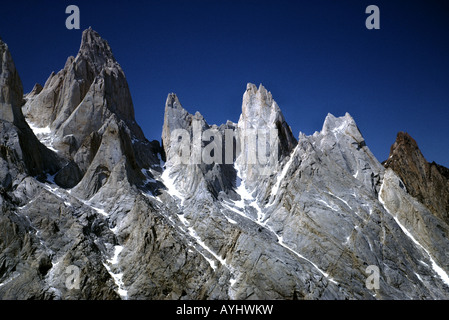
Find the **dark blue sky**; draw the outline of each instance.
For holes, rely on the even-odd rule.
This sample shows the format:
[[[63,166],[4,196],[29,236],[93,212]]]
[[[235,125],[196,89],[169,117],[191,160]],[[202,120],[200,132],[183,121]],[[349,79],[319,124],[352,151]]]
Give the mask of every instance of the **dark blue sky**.
[[[416,139],[426,159],[449,167],[449,5],[446,1],[370,1],[356,0],[278,1],[233,0],[89,1],[18,1],[3,3],[0,15],[0,36],[9,46],[27,92],[38,82],[43,84],[51,72],[62,69],[67,57],[78,52],[82,30],[90,26],[109,42],[116,58],[125,71],[133,97],[137,120],[149,140],[160,139],[166,97],[169,92],[177,93],[184,107],[190,112],[200,111],[209,123],[221,124],[227,120],[238,121],[241,110],[241,101],[247,82],[264,85],[274,95],[296,137],[300,131],[310,134],[320,130],[327,112],[341,117],[347,111],[354,117],[370,148],[380,161],[385,160],[398,131],[407,131]],[[81,12],[81,30],[66,30],[65,25],[65,8],[70,4],[78,5]],[[380,30],[366,30],[365,25],[365,9],[370,3],[380,7]]]

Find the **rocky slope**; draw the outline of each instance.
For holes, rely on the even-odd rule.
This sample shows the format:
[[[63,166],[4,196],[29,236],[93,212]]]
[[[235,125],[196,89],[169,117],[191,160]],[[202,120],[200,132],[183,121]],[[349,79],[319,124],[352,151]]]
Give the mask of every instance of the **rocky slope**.
[[[429,163],[422,154],[415,140],[408,134],[403,132],[399,132],[395,143],[391,146],[389,158],[384,162],[385,168],[390,168],[400,177],[404,184],[408,193],[422,203],[437,217],[449,224],[449,169],[435,163],[436,162]]]
[[[0,176],[1,180],[0,253],[0,298],[7,299],[449,299],[449,259],[447,255],[449,228],[445,221],[404,187],[405,183],[393,170],[384,168],[371,152],[353,118],[348,114],[342,117],[327,116],[321,130],[310,136],[302,134],[295,138],[272,94],[261,85],[248,84],[242,98],[242,113],[238,122],[210,126],[199,112],[191,114],[181,104],[175,93],[167,96],[161,144],[147,141],[134,118],[133,105],[124,73],[114,57],[108,43],[91,28],[83,32],[80,49],[76,57],[70,57],[61,71],[52,74],[44,86],[37,85],[25,97],[7,45],[1,42],[0,96],[1,116]],[[377,266],[380,272],[378,288],[366,286],[367,266]]]

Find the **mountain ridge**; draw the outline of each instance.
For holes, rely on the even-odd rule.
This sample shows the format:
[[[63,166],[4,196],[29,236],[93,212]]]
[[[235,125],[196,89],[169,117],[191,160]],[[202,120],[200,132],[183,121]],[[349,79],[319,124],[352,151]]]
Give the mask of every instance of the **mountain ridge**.
[[[237,123],[230,121],[220,125],[208,124],[200,113],[190,114],[173,92],[167,95],[161,143],[147,141],[135,119],[131,97],[124,72],[116,61],[107,42],[91,29],[83,31],[81,47],[77,57],[69,57],[62,71],[51,74],[44,86],[36,85],[30,93],[13,99],[15,109],[2,105],[1,124],[16,131],[14,121],[23,123],[26,141],[32,141],[51,156],[46,160],[55,168],[38,167],[35,172],[19,171],[23,158],[17,143],[2,149],[0,167],[2,181],[0,229],[0,299],[349,299],[448,299],[449,260],[445,250],[449,245],[449,225],[423,202],[408,192],[409,176],[401,176],[400,168],[384,167],[373,155],[350,113],[338,118],[329,113],[320,131],[308,136],[300,133],[296,139],[272,95],[263,85],[247,84],[242,100],[242,113]],[[19,77],[0,82],[0,101],[7,101],[11,91],[21,87]],[[366,284],[368,266],[378,266],[379,287],[369,288]],[[78,290],[67,284],[69,268],[79,270]],[[393,152],[391,159],[408,159]],[[0,79],[10,79],[9,74],[1,71]],[[6,131],[2,129],[2,143],[6,143]],[[435,166],[444,178],[445,170]]]

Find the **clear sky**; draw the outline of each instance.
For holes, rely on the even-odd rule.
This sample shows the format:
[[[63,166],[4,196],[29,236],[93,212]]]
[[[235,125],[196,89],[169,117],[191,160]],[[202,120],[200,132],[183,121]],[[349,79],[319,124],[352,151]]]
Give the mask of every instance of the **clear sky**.
[[[78,1],[17,1],[2,2],[0,14],[0,36],[9,46],[26,91],[30,91],[36,82],[44,84],[51,72],[62,69],[68,56],[77,54],[83,30],[90,26],[109,42],[116,58],[124,70],[132,93],[137,121],[149,140],[160,140],[165,102],[168,92],[177,93],[183,106],[190,112],[201,111],[209,124],[221,124],[227,120],[238,121],[241,110],[241,101],[247,82],[264,85],[273,94],[296,137],[300,131],[309,134],[320,130],[328,112],[340,117],[348,112],[353,116],[369,146],[379,161],[385,160],[398,131],[406,131],[416,140],[426,158],[449,167],[449,1],[347,0],[281,1],[244,0]],[[67,30],[65,8],[71,4],[79,5],[81,16],[81,30]],[[366,30],[366,6],[376,4],[380,10],[380,30]]]

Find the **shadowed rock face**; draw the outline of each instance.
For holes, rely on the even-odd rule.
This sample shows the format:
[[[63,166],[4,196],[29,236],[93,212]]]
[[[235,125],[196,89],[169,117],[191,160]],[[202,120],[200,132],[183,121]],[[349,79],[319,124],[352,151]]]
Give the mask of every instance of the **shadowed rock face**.
[[[407,143],[413,146],[413,141],[405,137],[394,147],[390,159],[398,171],[384,168],[372,154],[353,118],[348,114],[341,117],[327,116],[320,131],[308,136],[301,134],[295,138],[272,94],[261,85],[248,84],[242,98],[242,113],[237,124],[229,121],[221,125],[210,125],[199,112],[192,114],[182,106],[176,94],[169,94],[166,101],[161,147],[157,141],[148,142],[134,118],[134,109],[124,73],[112,54],[109,44],[90,28],[83,33],[80,49],[76,57],[69,57],[63,69],[51,75],[44,86],[37,85],[23,97],[22,86],[6,45],[0,42],[0,262],[0,299],[449,299],[448,224],[433,210],[442,204],[419,184],[405,187],[409,176],[400,176],[401,170],[422,174],[420,181],[448,181],[448,169],[426,162],[417,148],[400,149]],[[256,144],[250,140],[252,130],[274,131],[266,161],[248,162]],[[367,266],[379,267],[379,287],[372,289],[366,286]],[[181,130],[188,141],[189,157],[182,163],[175,161],[183,151],[177,130]],[[222,155],[221,163],[196,160],[196,149],[208,156]],[[410,193],[413,187],[422,193],[422,200]],[[195,141],[197,135],[207,137]]]
[[[23,116],[20,109],[23,103],[23,90],[21,81],[16,69],[7,45],[0,40],[0,65],[1,85],[2,85],[0,93],[0,119],[17,125],[23,125],[24,121]]]
[[[407,133],[399,132],[395,143],[391,146],[389,158],[384,162],[384,166],[391,169],[400,177],[406,188],[407,192],[427,207],[434,215],[448,223],[449,223],[449,169],[439,165],[434,162],[429,163],[422,154],[415,140]]]
[[[21,108],[24,102],[22,83],[16,69],[7,45],[0,40],[0,138],[2,142],[0,148],[1,149],[0,156],[1,165],[0,180],[0,187],[4,190],[9,190],[12,186],[12,182],[19,176],[26,174],[42,177],[47,173],[53,174],[60,169],[63,161],[52,152],[44,147],[36,138],[24,118]]]

